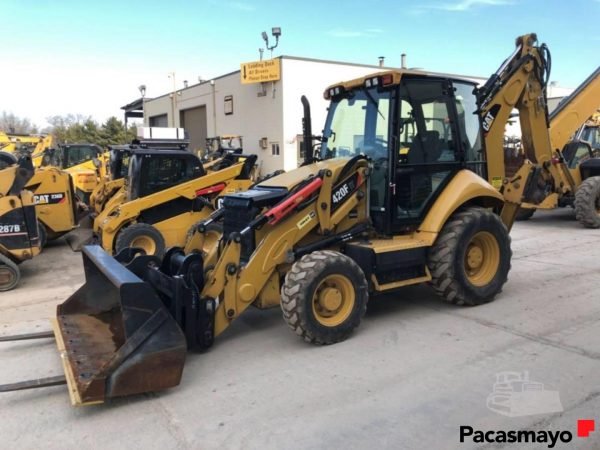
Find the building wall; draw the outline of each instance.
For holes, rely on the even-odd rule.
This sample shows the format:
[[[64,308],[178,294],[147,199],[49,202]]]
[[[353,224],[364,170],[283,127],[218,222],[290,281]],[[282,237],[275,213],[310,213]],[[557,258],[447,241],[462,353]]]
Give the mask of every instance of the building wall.
[[[144,105],[145,124],[149,123],[150,117],[167,113],[169,126],[180,127],[181,111],[206,106],[206,133],[208,137],[230,134],[242,136],[245,153],[256,153],[259,157],[259,168],[263,174],[283,167],[282,162],[283,156],[271,157],[271,143],[281,143],[283,126],[282,102],[280,88],[281,82],[269,83],[264,87],[266,94],[262,96],[263,86],[259,84],[241,85],[239,71],[212,80],[214,84],[209,81],[180,90],[174,96],[170,94],[146,101]],[[233,114],[225,114],[225,97],[232,97]],[[260,149],[259,142],[263,137],[268,144],[268,149]]]
[[[332,84],[353,79],[382,70],[381,68],[374,66],[364,66],[344,64],[289,58],[283,58],[282,63],[283,94],[284,142],[284,155],[283,166],[284,170],[291,170],[297,167],[299,160],[299,146],[296,138],[302,134],[302,124],[303,110],[300,98],[305,94],[311,104],[312,131],[316,136],[321,134],[325,121],[328,103],[323,96],[324,90]]]

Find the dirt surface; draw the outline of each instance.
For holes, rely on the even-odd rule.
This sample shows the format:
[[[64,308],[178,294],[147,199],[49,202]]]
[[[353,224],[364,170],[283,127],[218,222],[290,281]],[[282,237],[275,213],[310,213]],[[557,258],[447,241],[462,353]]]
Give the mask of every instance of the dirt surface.
[[[445,305],[427,286],[411,287],[371,301],[363,324],[349,340],[332,346],[316,347],[303,343],[285,326],[278,308],[264,312],[252,310],[240,318],[206,354],[189,354],[181,386],[168,391],[116,400],[99,407],[71,408],[64,386],[0,395],[0,441],[3,448],[43,448],[322,449],[376,449],[548,448],[548,443],[496,445],[459,441],[459,427],[466,424],[478,430],[567,430],[574,436],[569,444],[557,443],[554,448],[600,448],[600,427],[587,438],[577,438],[577,419],[600,419],[600,230],[583,229],[574,219],[572,209],[537,214],[530,221],[516,224],[512,232],[514,257],[508,283],[500,296],[490,304],[468,308]],[[24,263],[22,284],[14,291],[0,294],[0,334],[48,329],[46,318],[54,314],[54,307],[83,283],[81,257],[59,239],[34,260]],[[61,363],[52,340],[0,344],[0,383],[61,374]],[[550,397],[555,390],[562,412],[548,406],[537,414],[522,415],[516,403],[512,418],[493,411],[487,405],[498,375],[510,371],[541,384]]]

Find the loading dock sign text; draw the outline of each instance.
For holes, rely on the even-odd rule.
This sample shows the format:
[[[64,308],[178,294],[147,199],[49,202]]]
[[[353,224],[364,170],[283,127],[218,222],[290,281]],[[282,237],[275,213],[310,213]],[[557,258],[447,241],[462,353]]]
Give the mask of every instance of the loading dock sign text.
[[[257,62],[242,63],[240,68],[241,74],[241,83],[246,84],[277,81],[280,80],[280,59],[270,59],[272,60],[256,61]]]

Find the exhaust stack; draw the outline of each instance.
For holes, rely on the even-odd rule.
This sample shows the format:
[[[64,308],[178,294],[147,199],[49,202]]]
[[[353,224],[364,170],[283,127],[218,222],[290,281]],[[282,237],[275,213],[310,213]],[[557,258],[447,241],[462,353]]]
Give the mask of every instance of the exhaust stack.
[[[303,111],[304,115],[302,120],[303,132],[303,144],[305,152],[304,163],[303,165],[308,165],[314,163],[313,148],[312,143],[313,139],[310,106],[309,102],[306,96],[302,95],[301,100],[303,107]]]

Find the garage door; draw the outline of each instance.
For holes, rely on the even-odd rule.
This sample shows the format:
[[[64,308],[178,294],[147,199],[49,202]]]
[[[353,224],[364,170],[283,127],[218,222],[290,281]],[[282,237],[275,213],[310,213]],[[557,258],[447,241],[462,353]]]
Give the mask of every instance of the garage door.
[[[151,127],[168,127],[168,118],[167,114],[162,114],[164,115],[159,115],[150,117],[149,119],[149,123]]]
[[[206,143],[207,133],[207,127],[206,106],[199,107],[180,111],[180,126],[183,127],[188,134],[190,141],[190,148],[193,150],[204,149]]]

